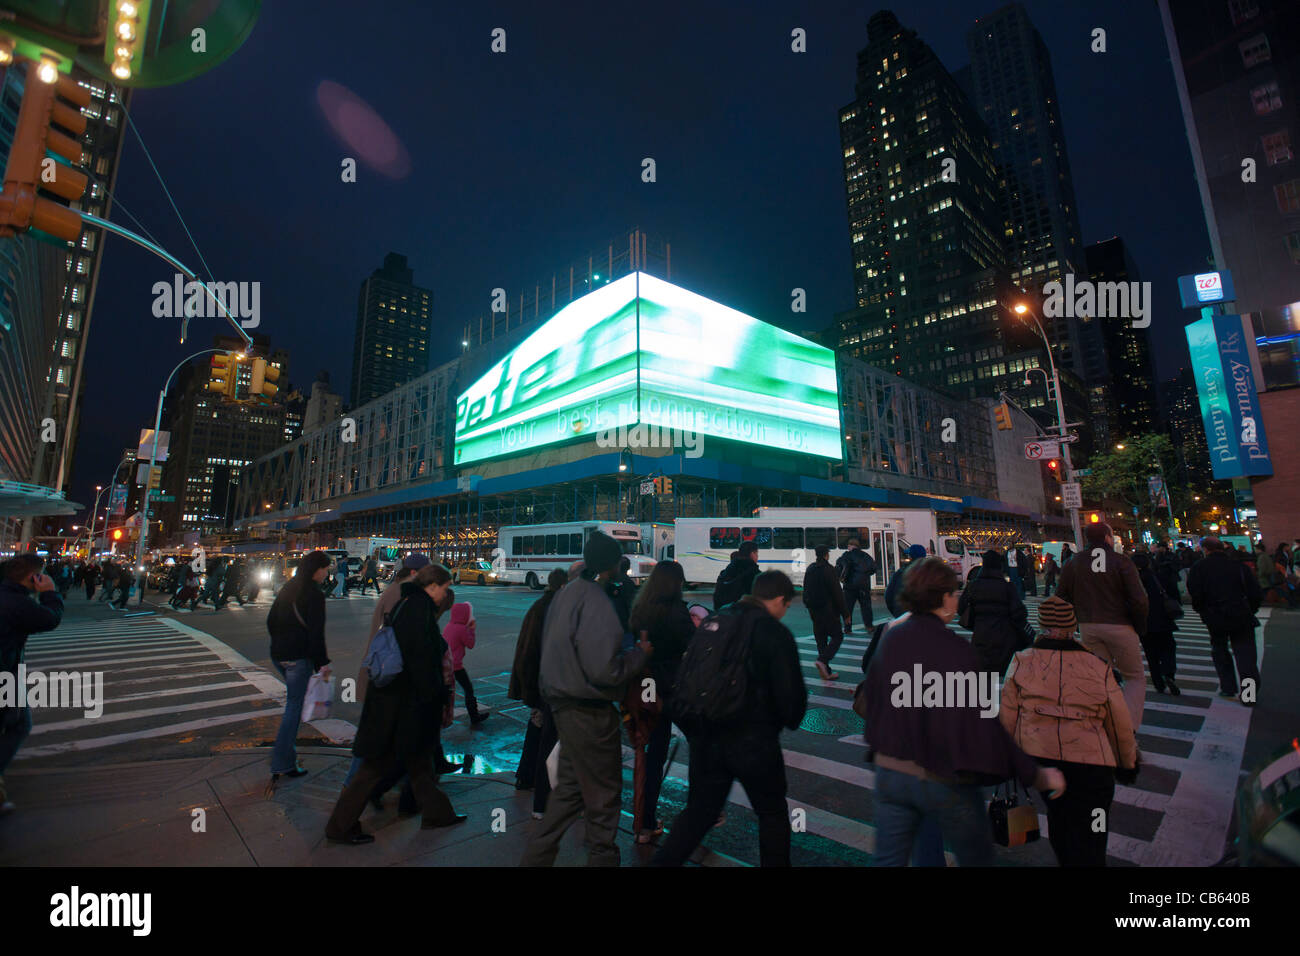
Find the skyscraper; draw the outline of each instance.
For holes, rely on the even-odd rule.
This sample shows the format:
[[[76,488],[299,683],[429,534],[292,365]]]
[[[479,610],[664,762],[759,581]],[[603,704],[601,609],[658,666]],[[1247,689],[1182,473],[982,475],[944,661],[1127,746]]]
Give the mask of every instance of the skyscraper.
[[[1041,37],[1020,3],[1012,3],[978,20],[966,36],[971,60],[967,90],[989,132],[1000,186],[1001,230],[1011,279],[1027,292],[1039,295],[1044,284],[1072,273],[1083,279],[1083,258],[1077,210],[1050,55]],[[1077,319],[1043,317],[1057,352],[1058,364],[1069,367],[1090,385],[1107,379],[1100,331]]]
[[[1111,375],[1106,414],[1093,419],[1099,445],[1104,448],[1119,440],[1158,430],[1156,422],[1157,398],[1148,329],[1133,327],[1131,320],[1121,317],[1107,317],[1094,320],[1102,331],[1108,367]],[[1088,277],[1095,283],[1141,281],[1136,267],[1121,238],[1113,237],[1085,248]]]
[[[878,11],[868,21],[868,45],[858,53],[856,99],[840,111],[841,142],[850,227],[857,308],[837,316],[837,345],[842,351],[886,371],[962,397],[993,396],[1003,387],[1020,386],[1026,370],[1046,364],[1031,332],[1011,318],[1009,307],[1015,292],[1006,274],[1001,243],[1002,222],[992,150],[986,129],[947,70],[915,32],[902,27],[891,11]]]
[[[352,370],[351,405],[355,408],[429,371],[432,294],[430,290],[416,286],[405,256],[390,252],[386,255],[383,267],[374,271],[362,284],[359,295]]]

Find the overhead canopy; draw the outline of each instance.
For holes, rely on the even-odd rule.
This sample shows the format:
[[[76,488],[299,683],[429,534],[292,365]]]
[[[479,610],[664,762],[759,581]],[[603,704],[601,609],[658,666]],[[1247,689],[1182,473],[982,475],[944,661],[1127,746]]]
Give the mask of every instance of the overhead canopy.
[[[0,480],[0,517],[21,517],[71,515],[84,510],[84,505],[67,501],[62,492],[43,486],[28,483]]]

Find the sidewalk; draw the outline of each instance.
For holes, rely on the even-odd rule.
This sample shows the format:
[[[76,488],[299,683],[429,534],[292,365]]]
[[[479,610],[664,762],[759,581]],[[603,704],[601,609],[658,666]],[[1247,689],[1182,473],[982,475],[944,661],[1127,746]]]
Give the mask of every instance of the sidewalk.
[[[298,753],[310,775],[282,782],[272,798],[265,797],[269,751],[260,747],[202,757],[70,769],[11,769],[5,778],[19,810],[0,820],[0,866],[517,866],[532,831],[531,792],[515,791],[513,772],[441,777],[441,785],[458,811],[470,819],[448,830],[420,831],[420,816],[398,817],[396,790],[387,795],[382,813],[366,807],[361,826],[376,837],[375,843],[358,847],[326,843],[323,830],[350,764],[350,752],[338,747],[300,747]],[[584,865],[586,857],[580,820],[564,838],[556,865]],[[641,863],[625,819],[619,842],[624,866]],[[727,866],[731,861],[706,852],[701,863]]]

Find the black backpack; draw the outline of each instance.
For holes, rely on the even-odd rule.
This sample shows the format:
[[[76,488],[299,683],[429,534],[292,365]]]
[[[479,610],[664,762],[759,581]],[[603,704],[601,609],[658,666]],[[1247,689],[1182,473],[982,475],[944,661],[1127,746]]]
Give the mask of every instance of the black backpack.
[[[728,723],[742,717],[749,685],[750,636],[754,617],[743,608],[728,608],[710,615],[699,626],[689,643],[680,663],[669,701],[670,717],[684,726],[702,723]]]

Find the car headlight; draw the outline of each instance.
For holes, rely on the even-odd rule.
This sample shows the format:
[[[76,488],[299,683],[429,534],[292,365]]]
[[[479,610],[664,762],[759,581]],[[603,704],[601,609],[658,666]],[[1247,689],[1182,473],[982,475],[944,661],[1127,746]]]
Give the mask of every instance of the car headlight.
[[[259,576],[261,580],[265,581],[269,581],[271,578],[271,572],[268,570],[263,570]]]

